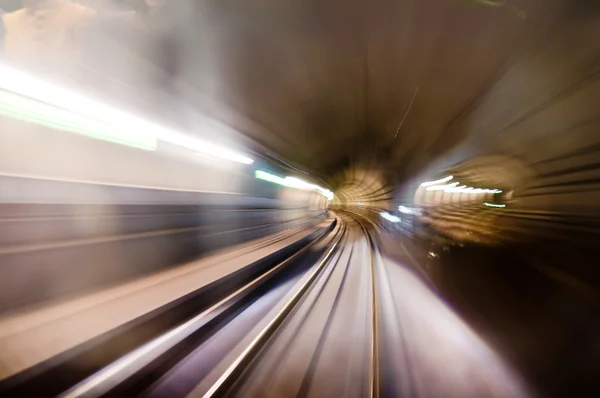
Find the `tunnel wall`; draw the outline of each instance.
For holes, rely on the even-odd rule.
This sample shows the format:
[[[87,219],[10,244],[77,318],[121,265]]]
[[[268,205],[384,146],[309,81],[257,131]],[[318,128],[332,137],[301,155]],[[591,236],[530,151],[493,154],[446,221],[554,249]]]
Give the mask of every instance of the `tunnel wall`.
[[[340,206],[361,206],[373,208],[388,209],[393,206],[392,195],[392,191],[382,171],[372,166],[361,164],[355,164],[344,171],[338,178],[340,182],[335,191],[335,196],[331,205]]]
[[[427,208],[426,222],[438,232],[449,235],[454,239],[462,239],[500,243],[512,242],[531,243],[559,243],[563,246],[567,241],[570,246],[594,250],[599,231],[600,199],[599,191],[600,171],[595,160],[600,153],[596,146],[588,146],[536,162],[519,162],[514,158],[498,156],[479,156],[444,170],[443,175],[454,175],[454,180],[470,186],[503,189],[501,194],[480,194],[450,193],[442,191],[428,191],[416,184],[410,187],[414,193],[414,205]],[[487,208],[484,202],[505,206],[501,208]]]
[[[566,2],[554,11],[544,8],[544,18],[524,51],[517,51],[511,60],[469,106],[468,111],[452,122],[445,133],[460,138],[452,145],[444,148],[433,162],[427,165],[427,170],[419,170],[423,175],[415,178],[418,183],[451,174],[470,176],[473,183],[502,189],[507,194],[497,198],[507,205],[503,210],[476,209],[474,214],[449,205],[441,210],[450,215],[454,210],[454,224],[463,219],[473,221],[489,219],[507,236],[514,235],[516,240],[531,242],[560,243],[565,246],[593,248],[597,239],[600,210],[600,169],[598,161],[600,153],[598,106],[600,99],[600,80],[598,76],[598,42],[588,39],[600,33],[595,2]]]

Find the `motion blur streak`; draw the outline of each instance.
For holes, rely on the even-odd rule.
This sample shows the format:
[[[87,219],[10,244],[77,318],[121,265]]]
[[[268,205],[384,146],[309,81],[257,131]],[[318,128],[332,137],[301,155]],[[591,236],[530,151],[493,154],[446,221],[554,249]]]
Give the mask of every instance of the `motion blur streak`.
[[[394,216],[393,216],[386,212],[381,212],[380,215],[387,220],[394,223],[402,221],[401,220],[401,218]]]
[[[445,182],[449,181],[453,179],[453,176],[452,175],[433,181],[424,182],[419,185],[422,187],[428,187],[441,184]]]
[[[149,137],[142,134],[136,134],[135,131],[119,129],[107,123],[80,115],[74,112],[67,111],[50,103],[37,101],[8,92],[0,91],[0,113],[5,116],[22,120],[26,122],[37,123],[52,128],[81,134],[100,139],[148,150],[155,150],[157,146],[157,140],[153,137]]]
[[[485,202],[483,203],[485,206],[492,207],[503,208],[507,206],[503,204],[494,204]]]
[[[427,186],[426,190],[431,191],[444,190],[455,187],[459,184],[459,182],[455,182],[453,183],[442,185],[437,185]]]
[[[1,105],[5,110],[5,115],[18,117],[24,113],[32,116],[25,117],[26,121],[45,119],[50,126],[64,126],[67,131],[78,131],[75,126],[69,126],[69,119],[77,118],[84,129],[102,132],[98,134],[89,134],[93,137],[107,138],[112,141],[130,143],[143,148],[156,149],[156,139],[194,150],[206,155],[246,164],[252,164],[253,160],[236,152],[222,147],[158,125],[130,114],[72,92],[6,66],[0,65],[0,89],[34,99],[42,103],[18,101],[18,97],[0,97]],[[106,136],[111,130],[116,130],[116,133]],[[57,109],[49,115],[48,110],[53,108]],[[13,105],[8,110],[4,107]],[[49,105],[44,108],[44,103]]]
[[[177,397],[563,398],[600,396],[600,112],[600,0],[321,0],[309,1],[109,0],[0,0],[0,397]]]
[[[333,199],[334,195],[331,191],[320,187],[314,184],[311,184],[294,177],[288,177],[290,176],[284,178],[276,176],[260,170],[256,170],[255,173],[256,178],[275,183],[280,185],[299,189],[314,190],[318,191],[325,197],[329,200]]]

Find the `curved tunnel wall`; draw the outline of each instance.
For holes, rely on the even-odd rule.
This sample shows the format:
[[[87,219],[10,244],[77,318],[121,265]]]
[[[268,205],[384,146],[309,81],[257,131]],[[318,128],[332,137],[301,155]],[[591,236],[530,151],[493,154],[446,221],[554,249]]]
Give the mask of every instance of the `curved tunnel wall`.
[[[581,235],[596,231],[600,209],[598,205],[600,199],[598,185],[600,170],[594,160],[600,152],[594,145],[538,162],[527,162],[508,156],[479,156],[446,169],[445,174],[454,176],[454,180],[470,186],[481,188],[502,189],[502,194],[475,194],[438,191],[428,191],[423,187],[413,186],[414,205],[428,208],[428,222],[439,232],[450,235],[454,238],[499,243],[507,241],[534,242],[571,242],[577,246],[594,249],[594,238],[580,239]]]
[[[354,206],[363,206],[387,209],[391,207],[392,191],[383,172],[375,168],[360,165],[356,165],[348,169],[338,178],[340,182],[335,191],[335,196],[331,205]]]
[[[592,248],[595,239],[600,211],[600,166],[597,161],[600,153],[598,106],[600,99],[600,82],[597,71],[598,42],[588,40],[599,33],[596,8],[592,3],[566,2],[563,9],[557,9],[541,22],[539,32],[546,32],[532,39],[525,51],[516,54],[490,83],[447,128],[446,133],[460,138],[442,153],[417,177],[398,194],[398,200],[410,200],[421,182],[452,174],[466,180],[471,186],[496,187],[505,192],[496,198],[506,204],[505,209],[487,211],[477,208],[477,214],[483,211],[496,226],[500,225],[520,239],[531,241],[544,240],[561,241]],[[456,208],[454,223],[458,223],[468,218],[482,220],[484,216],[473,216]],[[585,243],[581,237],[591,232],[594,236]],[[449,212],[455,204],[451,202],[443,206]]]

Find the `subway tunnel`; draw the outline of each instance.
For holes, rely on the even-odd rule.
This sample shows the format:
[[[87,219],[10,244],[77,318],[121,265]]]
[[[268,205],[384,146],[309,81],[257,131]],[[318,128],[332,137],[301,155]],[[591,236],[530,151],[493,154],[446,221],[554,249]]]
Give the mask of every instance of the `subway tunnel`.
[[[600,282],[598,240],[600,217],[600,4],[590,0],[452,0],[246,1],[35,1],[0,1],[0,227],[0,397],[175,397],[192,396],[215,397],[591,397],[600,395]]]

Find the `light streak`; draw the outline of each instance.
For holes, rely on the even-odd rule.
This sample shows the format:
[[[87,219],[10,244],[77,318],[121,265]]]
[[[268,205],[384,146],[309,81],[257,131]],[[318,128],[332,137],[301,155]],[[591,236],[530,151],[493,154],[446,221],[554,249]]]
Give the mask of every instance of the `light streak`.
[[[30,123],[39,125],[54,129],[82,135],[92,138],[111,142],[146,150],[157,150],[157,139],[139,133],[135,130],[124,131],[113,125],[56,107],[50,104],[38,101],[6,91],[0,91],[0,114],[4,116]]]
[[[255,178],[274,183],[285,186],[285,179],[260,170],[256,170],[255,173]]]
[[[438,180],[425,182],[419,185],[422,187],[426,187],[426,191],[436,191],[443,190],[449,193],[492,193],[494,194],[503,192],[502,190],[496,189],[478,188],[468,187],[464,185],[459,186],[459,182],[456,182],[448,184],[442,184],[453,179],[453,175],[451,175]]]
[[[417,208],[412,208],[401,205],[398,208],[398,210],[402,213],[412,215],[422,215],[421,209]]]
[[[451,175],[441,179],[433,181],[425,182],[419,185],[422,187],[426,187],[434,185],[436,185],[449,181],[453,179],[453,176]]]
[[[397,223],[401,221],[401,218],[392,215],[386,212],[380,212],[380,215],[385,219],[393,223]]]
[[[460,183],[458,182],[454,182],[454,183],[443,185],[437,185],[429,186],[425,189],[428,191],[434,191],[443,190],[457,186]]]
[[[139,117],[127,112],[71,91],[5,65],[0,65],[0,90],[4,90],[0,99],[0,111],[4,115],[62,130],[145,149],[156,149],[158,140],[189,149],[204,155],[246,164],[253,164],[253,159],[217,144],[205,141]]]
[[[261,170],[255,170],[255,177],[262,180],[278,184],[284,186],[297,189],[308,190],[315,190],[321,193],[325,197],[329,200],[332,200],[334,196],[333,192],[327,189],[325,189],[315,184],[309,183],[294,177],[280,177],[266,172]]]
[[[507,206],[504,204],[494,204],[486,202],[483,202],[484,205],[489,207],[498,208],[503,208]]]

